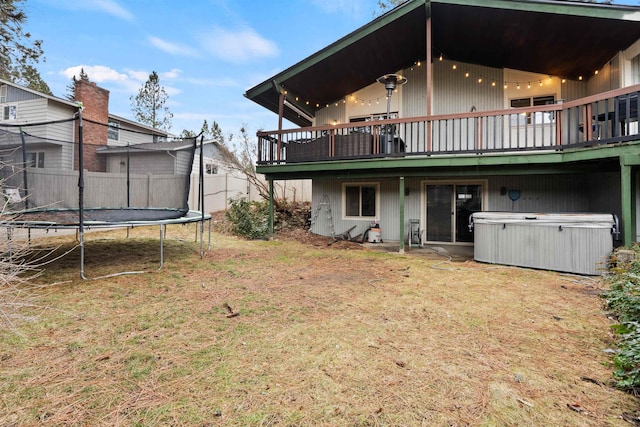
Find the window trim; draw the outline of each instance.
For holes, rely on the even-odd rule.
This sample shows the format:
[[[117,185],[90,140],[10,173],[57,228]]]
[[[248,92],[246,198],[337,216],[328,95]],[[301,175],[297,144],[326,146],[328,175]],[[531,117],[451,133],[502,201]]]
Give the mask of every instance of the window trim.
[[[120,123],[114,120],[109,120],[108,123],[108,131],[107,138],[110,140],[115,141],[119,141],[120,127]],[[115,138],[111,137],[115,134]]]
[[[380,200],[380,182],[343,182],[342,185],[341,195],[342,205],[342,220],[358,220],[377,221],[380,216],[381,209]],[[346,187],[360,187],[360,193],[359,208],[360,216],[347,216]],[[362,216],[362,195],[361,188],[363,187],[374,187],[375,191],[375,216]]]
[[[42,169],[45,168],[45,151],[36,151],[38,152],[32,151],[34,152],[26,152],[27,163],[26,167],[34,168],[38,168]]]
[[[557,101],[556,94],[547,94],[549,95],[526,96],[510,98],[509,101],[509,108],[525,108],[544,105],[554,105]],[[532,125],[549,124],[554,123],[555,119],[553,112],[545,113],[532,113],[537,115],[541,115],[541,120],[533,120],[533,116],[531,112],[525,112],[527,113],[515,114],[510,114],[510,122],[512,126],[519,125]],[[519,107],[513,107],[513,101],[523,101],[528,100],[528,105],[523,105]],[[546,102],[544,103],[536,103],[536,99],[539,102],[542,100],[548,100],[552,98],[553,103]]]
[[[5,121],[10,121],[17,120],[17,105],[13,104],[11,105],[4,105],[3,108],[3,115],[2,120]],[[13,110],[13,116],[11,113]]]

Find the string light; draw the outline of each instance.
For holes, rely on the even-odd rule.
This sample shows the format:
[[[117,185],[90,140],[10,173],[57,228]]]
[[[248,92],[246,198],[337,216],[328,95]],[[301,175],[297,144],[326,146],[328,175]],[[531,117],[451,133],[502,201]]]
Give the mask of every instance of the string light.
[[[356,104],[372,106],[374,101],[376,105],[380,105],[380,97],[368,99],[359,98],[353,94],[345,96],[341,101],[344,104],[351,100]],[[542,88],[545,83],[552,85],[554,78],[562,84],[566,83],[568,79],[564,78],[548,76],[547,78],[542,78],[538,80],[538,86]],[[463,73],[465,78],[469,78],[473,77],[478,84],[484,84],[485,78],[481,75],[472,76],[471,72],[467,70]],[[516,90],[521,90],[520,82],[503,80],[503,89],[506,90],[514,85]],[[297,102],[303,102],[306,106],[315,105],[315,108],[320,108],[320,103],[317,103],[302,99],[298,96],[291,96]],[[339,107],[340,100],[324,104],[327,108],[331,106]],[[444,54],[439,53],[437,57],[438,62],[447,59]],[[459,65],[451,60],[451,70],[456,71]],[[491,87],[497,87],[497,83],[495,79],[488,79],[491,83]],[[416,66],[422,66],[422,60],[418,60],[413,64]],[[289,91],[282,87],[282,92],[285,96],[289,95]],[[584,81],[583,76],[578,76],[577,81]],[[594,70],[593,75],[599,75],[599,70]],[[532,89],[530,80],[527,84],[527,88]],[[386,94],[384,98],[386,101]]]

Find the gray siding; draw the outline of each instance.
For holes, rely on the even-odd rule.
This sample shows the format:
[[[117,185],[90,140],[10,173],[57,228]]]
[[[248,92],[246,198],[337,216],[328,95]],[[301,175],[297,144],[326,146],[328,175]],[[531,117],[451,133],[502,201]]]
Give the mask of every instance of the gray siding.
[[[175,170],[175,160],[172,155],[165,152],[145,152],[145,155],[136,155],[130,156],[130,169],[133,173],[142,172],[153,174],[173,174]]]
[[[469,112],[474,106],[477,111],[499,110],[504,108],[504,97],[503,88],[504,74],[502,69],[491,68],[470,64],[456,63],[456,70],[452,69],[454,62],[446,60],[440,61],[436,60],[433,64],[433,77],[434,83],[433,98],[433,114],[448,114]],[[478,83],[478,78],[482,76],[482,83]],[[463,77],[467,71],[470,77]],[[492,86],[493,81],[496,85]]]
[[[427,89],[427,66],[415,66],[404,71],[404,75],[407,79],[407,83],[402,88],[402,118],[427,116],[427,103],[426,99]]]
[[[20,88],[9,85],[7,85],[7,103],[12,103],[30,100],[39,99],[45,99],[40,96]]]
[[[116,140],[108,139],[108,146],[122,146],[139,144],[144,143],[153,143],[153,135],[149,134],[148,130],[133,126],[125,122],[119,122],[120,126],[119,137],[117,141]]]
[[[335,123],[347,123],[349,119],[346,116],[346,105],[343,101],[339,101],[324,108],[318,111],[315,120],[314,125],[318,126],[329,125]]]
[[[612,213],[620,216],[620,195],[619,173],[595,173],[587,175],[530,175],[477,177],[449,177],[440,179],[447,182],[466,181],[486,181],[484,211],[559,213]],[[313,204],[311,212],[316,213],[319,202],[325,194],[328,198],[333,214],[334,229],[336,234],[343,233],[355,224],[356,228],[351,234],[355,235],[367,230],[370,220],[345,220],[342,215],[342,183],[347,182],[380,182],[380,215],[378,219],[382,230],[382,240],[399,241],[399,178],[373,178],[364,180],[330,179],[314,180],[312,191]],[[434,183],[439,179],[427,175],[420,177],[405,177],[405,231],[408,232],[410,219],[420,219],[423,229],[425,224],[423,202],[424,182]],[[316,233],[322,235],[331,235],[324,207],[312,229]],[[507,190],[521,190],[520,198],[514,202],[510,200],[507,193],[501,194],[503,188]]]

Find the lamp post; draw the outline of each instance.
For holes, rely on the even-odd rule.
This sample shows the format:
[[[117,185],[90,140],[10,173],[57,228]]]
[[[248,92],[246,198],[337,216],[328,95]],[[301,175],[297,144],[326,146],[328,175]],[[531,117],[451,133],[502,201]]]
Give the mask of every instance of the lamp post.
[[[406,77],[396,74],[387,74],[377,78],[377,82],[384,84],[385,88],[387,91],[387,110],[386,119],[390,119],[390,110],[392,93],[398,86],[403,85],[407,82]],[[393,151],[394,134],[395,134],[394,126],[390,125],[384,127],[381,133],[381,149],[383,152],[390,153]]]

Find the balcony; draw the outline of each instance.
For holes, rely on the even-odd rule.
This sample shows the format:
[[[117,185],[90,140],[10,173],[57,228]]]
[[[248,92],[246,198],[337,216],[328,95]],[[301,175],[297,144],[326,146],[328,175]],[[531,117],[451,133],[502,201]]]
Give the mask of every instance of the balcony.
[[[555,151],[638,140],[640,112],[638,108],[640,84],[572,101],[541,106],[494,111],[488,111],[340,124],[279,131],[258,132],[258,165],[288,165],[298,163],[445,155]]]

